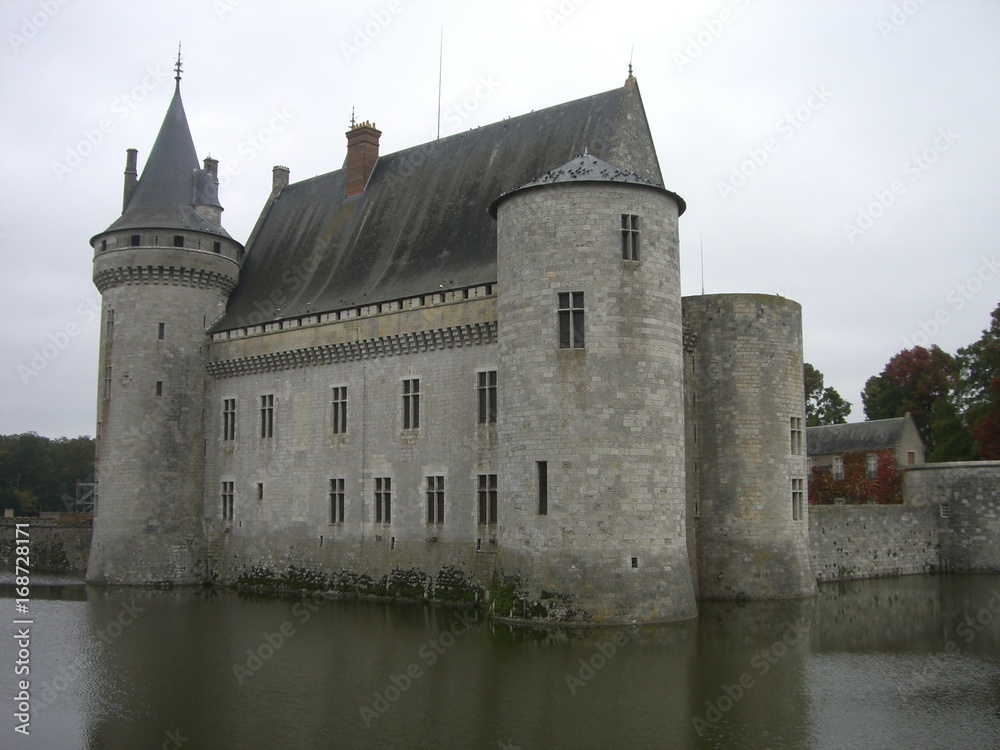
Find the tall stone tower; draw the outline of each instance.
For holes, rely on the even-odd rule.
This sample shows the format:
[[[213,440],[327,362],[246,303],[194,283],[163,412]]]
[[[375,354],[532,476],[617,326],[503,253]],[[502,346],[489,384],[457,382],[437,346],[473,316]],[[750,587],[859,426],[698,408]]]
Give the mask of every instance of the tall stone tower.
[[[122,216],[90,241],[94,249],[93,281],[102,295],[97,437],[98,497],[87,580],[112,584],[198,583],[205,580],[202,525],[206,328],[224,311],[227,297],[236,284],[244,248],[220,226],[222,209],[217,196],[217,161],[209,158],[199,165],[180,95],[180,62],[178,58],[175,93],[141,175],[137,180],[136,150],[128,149]]]
[[[696,610],[686,544],[681,324],[678,219],[685,206],[679,197],[647,179],[586,154],[499,198],[490,209],[497,219],[499,387],[499,482],[505,499],[499,514],[497,569],[523,591],[521,610],[496,615],[615,622],[654,622],[694,617]]]
[[[807,489],[808,465],[805,444],[801,306],[783,297],[749,294],[719,294],[684,297],[683,306],[687,345],[685,381],[687,400],[689,494],[691,522],[696,526],[698,597],[712,599],[769,599],[812,595],[816,590],[810,559]]]

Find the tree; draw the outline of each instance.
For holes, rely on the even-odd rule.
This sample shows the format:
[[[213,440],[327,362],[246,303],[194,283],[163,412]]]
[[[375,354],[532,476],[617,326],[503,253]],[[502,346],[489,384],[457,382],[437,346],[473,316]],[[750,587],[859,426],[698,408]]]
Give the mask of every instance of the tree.
[[[13,508],[17,514],[35,515],[40,511],[58,511],[71,509],[75,496],[75,482],[91,479],[94,471],[94,441],[88,437],[51,440],[33,433],[26,433],[18,435],[0,435],[0,502],[3,508]]]
[[[953,398],[942,398],[935,402],[931,429],[934,448],[933,452],[927,455],[927,461],[932,462],[961,461],[977,460],[979,456],[976,444],[963,416],[955,404]]]
[[[842,398],[838,392],[832,387],[824,387],[824,374],[809,363],[804,363],[804,378],[806,413],[806,426],[814,426],[846,423],[846,419],[851,409],[851,404]]]
[[[880,375],[869,378],[862,393],[862,399],[868,420],[888,419],[902,417],[909,411],[913,417],[929,455],[933,454],[935,446],[933,430],[935,404],[940,399],[948,399],[957,379],[957,368],[953,357],[935,345],[929,350],[919,346],[899,352],[887,364]]]
[[[965,420],[975,441],[980,459],[1000,459],[1000,380],[1000,304],[991,315],[992,319],[990,327],[983,331],[981,338],[976,342],[958,350],[956,358],[959,375],[956,397],[965,413]]]

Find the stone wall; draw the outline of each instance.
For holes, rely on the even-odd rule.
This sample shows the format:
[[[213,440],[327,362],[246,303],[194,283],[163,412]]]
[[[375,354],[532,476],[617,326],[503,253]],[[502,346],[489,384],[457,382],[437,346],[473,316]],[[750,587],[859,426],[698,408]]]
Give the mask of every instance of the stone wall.
[[[910,468],[904,476],[904,495],[909,503],[929,506],[936,514],[945,516],[941,536],[941,565],[946,570],[960,572],[1000,572],[1000,461],[931,464]]]
[[[835,581],[934,572],[941,569],[938,516],[937,507],[898,505],[810,506],[810,536],[813,569],[818,581]]]
[[[86,570],[91,544],[92,524],[88,522],[70,525],[60,524],[54,520],[34,518],[0,518],[0,562],[7,571],[13,573],[16,541],[15,523],[27,523],[30,551],[30,571],[40,571],[83,574]]]

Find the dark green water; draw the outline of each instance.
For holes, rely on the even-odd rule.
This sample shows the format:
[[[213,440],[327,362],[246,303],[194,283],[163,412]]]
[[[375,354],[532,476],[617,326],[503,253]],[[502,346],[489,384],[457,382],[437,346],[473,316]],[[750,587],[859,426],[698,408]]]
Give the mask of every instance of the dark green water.
[[[0,642],[0,748],[228,749],[233,748],[712,748],[921,749],[1000,748],[1000,576],[924,576],[823,586],[818,598],[793,602],[736,604],[702,603],[698,621],[641,629],[529,632],[486,623],[475,613],[418,605],[238,597],[228,592],[111,590],[74,586],[35,576],[31,602],[30,691],[34,712],[27,739],[15,731],[15,610],[10,588],[0,593],[7,634]]]

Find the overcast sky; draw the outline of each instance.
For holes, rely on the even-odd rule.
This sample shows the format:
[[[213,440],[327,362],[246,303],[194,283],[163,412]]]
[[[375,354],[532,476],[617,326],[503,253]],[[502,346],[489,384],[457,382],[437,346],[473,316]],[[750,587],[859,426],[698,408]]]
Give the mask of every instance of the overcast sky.
[[[183,99],[199,155],[221,159],[223,226],[244,243],[270,190],[272,165],[288,165],[292,182],[341,167],[351,113],[378,124],[383,154],[431,140],[437,129],[440,33],[444,35],[441,134],[445,135],[622,86],[631,55],[667,186],[689,204],[681,223],[683,294],[701,293],[703,243],[705,292],[775,292],[803,304],[805,355],[854,406],[852,420],[864,419],[859,391],[897,351],[918,344],[938,344],[949,353],[978,339],[1000,297],[1000,215],[995,206],[1000,159],[1000,5],[996,0],[721,0],[717,2],[536,1],[458,2],[403,0],[364,2],[1,0],[0,10],[0,144],[4,174],[0,189],[2,434],[32,431],[52,437],[94,434],[100,299],[91,281],[91,238],[120,215],[125,149],[138,148],[140,171],[171,99],[177,43],[183,42]]]

